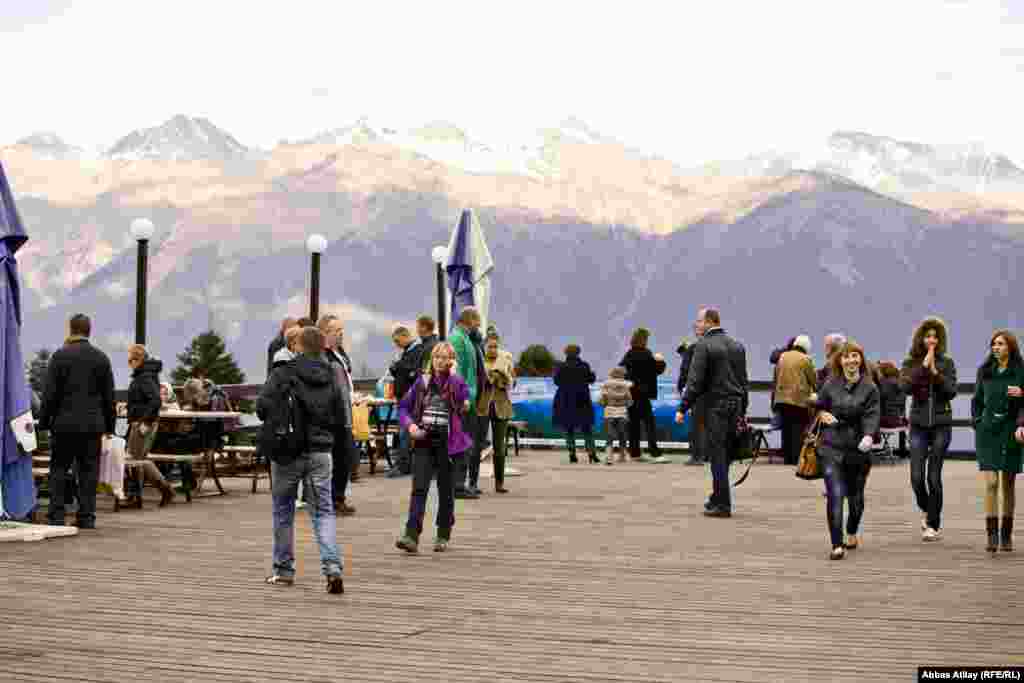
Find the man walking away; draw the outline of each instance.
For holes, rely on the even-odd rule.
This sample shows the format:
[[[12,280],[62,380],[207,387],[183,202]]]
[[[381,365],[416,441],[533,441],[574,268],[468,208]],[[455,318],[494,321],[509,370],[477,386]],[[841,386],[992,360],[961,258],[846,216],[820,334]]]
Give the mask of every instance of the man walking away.
[[[54,353],[49,363],[44,393],[40,428],[52,432],[52,457],[50,462],[49,483],[50,499],[48,517],[49,525],[64,526],[65,485],[67,473],[73,464],[77,465],[79,507],[76,525],[81,529],[95,529],[96,491],[103,437],[110,438],[115,428],[114,378],[110,361],[107,355],[90,344],[91,322],[87,315],[77,314],[69,320],[69,335],[64,347]]]
[[[691,455],[685,464],[699,466],[704,464],[707,460],[703,448],[704,429],[705,425],[703,403],[699,401],[692,405],[691,424],[689,439]],[[689,372],[695,347],[695,342],[685,340],[677,350],[681,357],[681,363],[680,376],[677,385],[681,398],[685,391]],[[698,318],[693,325],[693,330],[698,340],[702,338],[705,330],[703,319],[698,314]]]
[[[342,394],[333,370],[323,358],[323,335],[316,327],[303,328],[300,338],[301,354],[291,363],[276,368],[262,390],[257,405],[258,416],[266,422],[271,434],[285,430],[291,425],[303,434],[303,446],[298,454],[278,454],[272,463],[273,499],[273,574],[265,580],[268,585],[293,586],[295,573],[294,540],[294,519],[299,482],[303,482],[310,499],[308,508],[320,555],[322,572],[326,579],[326,591],[333,594],[343,594],[342,561],[338,550],[332,492],[332,450],[342,408]]]
[[[729,464],[728,450],[736,435],[738,418],[746,413],[749,397],[745,350],[742,344],[727,335],[720,325],[720,314],[716,309],[706,308],[700,312],[699,319],[703,320],[705,331],[703,338],[696,345],[689,373],[687,386],[676,420],[681,422],[685,414],[696,401],[703,400],[705,404],[705,435],[704,446],[711,465],[713,480],[713,492],[711,498],[705,505],[704,515],[714,517],[731,517],[731,499],[728,480]]]
[[[414,337],[406,326],[397,326],[391,338],[397,348],[401,350],[401,356],[390,366],[389,371],[394,380],[395,396],[396,401],[400,402],[411,387],[421,375],[423,346],[421,339]],[[401,427],[398,435],[399,443],[394,461],[395,467],[387,472],[387,478],[395,478],[410,474],[412,465],[409,433]]]
[[[482,321],[476,308],[467,305],[462,311],[450,341],[456,353],[456,372],[466,383],[469,393],[469,406],[475,406],[482,390],[483,368],[484,364],[482,350],[478,347],[482,340],[479,330]],[[455,497],[466,499],[480,498],[481,492],[476,486],[478,480],[482,443],[486,428],[484,420],[478,420],[474,409],[468,411],[463,418],[464,430],[469,433],[473,441],[473,446],[460,457],[456,456],[455,487]]]
[[[268,379],[273,370],[275,355],[282,349],[287,348],[286,332],[290,328],[296,325],[296,319],[291,317],[286,317],[282,322],[280,330],[278,334],[270,343],[268,347],[267,372]]]
[[[422,361],[421,366],[421,370],[424,374],[431,372],[431,359],[434,346],[439,342],[439,337],[435,332],[436,324],[433,318],[427,315],[421,315],[417,320],[417,334],[422,342],[421,357]],[[396,397],[400,401],[402,397]]]
[[[352,434],[353,416],[351,398],[353,387],[351,376],[351,362],[342,345],[345,324],[334,314],[328,314],[321,317],[317,325],[323,339],[323,352],[326,361],[334,372],[342,396],[341,405],[332,451],[334,488],[333,495],[337,512],[345,517],[355,514],[355,508],[347,503],[346,493],[354,469],[358,464],[358,456]]]

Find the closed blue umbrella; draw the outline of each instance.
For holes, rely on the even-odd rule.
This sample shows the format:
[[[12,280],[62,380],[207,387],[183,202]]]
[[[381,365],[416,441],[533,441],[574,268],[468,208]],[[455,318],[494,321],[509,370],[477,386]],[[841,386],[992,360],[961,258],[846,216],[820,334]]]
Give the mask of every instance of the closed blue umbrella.
[[[26,377],[20,340],[21,318],[19,281],[15,254],[28,239],[18,214],[2,164],[0,164],[0,271],[0,335],[0,375],[3,379],[4,387],[0,399],[0,426],[2,430],[0,443],[0,518],[26,518],[37,503],[32,472],[32,458],[20,449],[14,431],[12,420],[19,430],[32,430],[31,393]]]
[[[468,306],[475,306],[480,312],[482,330],[487,328],[490,298],[490,278],[494,268],[494,262],[487,246],[479,220],[471,208],[462,212],[458,225],[452,235],[448,249],[448,257],[445,266],[447,274],[451,300],[451,314],[449,328],[453,328],[462,310]]]

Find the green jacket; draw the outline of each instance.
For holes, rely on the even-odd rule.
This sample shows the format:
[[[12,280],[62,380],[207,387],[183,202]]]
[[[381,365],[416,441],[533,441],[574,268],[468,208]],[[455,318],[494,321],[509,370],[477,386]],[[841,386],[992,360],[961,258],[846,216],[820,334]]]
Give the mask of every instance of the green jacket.
[[[1009,386],[1024,386],[1024,366],[1011,366],[1001,373],[987,363],[978,372],[975,394],[971,404],[972,417],[975,431],[977,462],[981,471],[1004,471],[1018,473],[1024,470],[1021,445],[1014,440],[1014,433],[1018,427],[1024,426],[1024,400],[1010,397],[1006,393]]]
[[[464,380],[468,388],[470,405],[475,407],[478,396],[477,357],[476,347],[465,330],[460,326],[456,326],[448,340],[454,348],[456,356],[457,372]]]

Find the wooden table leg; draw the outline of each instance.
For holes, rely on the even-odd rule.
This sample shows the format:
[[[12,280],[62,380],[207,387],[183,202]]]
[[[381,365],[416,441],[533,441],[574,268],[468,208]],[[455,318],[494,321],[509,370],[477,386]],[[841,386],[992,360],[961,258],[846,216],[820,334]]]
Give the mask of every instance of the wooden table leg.
[[[207,455],[210,474],[218,490],[220,495],[226,495],[226,491],[223,489],[216,470],[216,450],[210,450]]]

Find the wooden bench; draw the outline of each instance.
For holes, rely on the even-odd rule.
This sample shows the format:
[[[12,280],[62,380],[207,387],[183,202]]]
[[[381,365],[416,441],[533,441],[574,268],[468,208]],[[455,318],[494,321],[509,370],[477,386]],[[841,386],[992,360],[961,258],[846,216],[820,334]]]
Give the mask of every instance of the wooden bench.
[[[244,461],[244,466],[249,468],[249,472],[240,476],[245,477],[251,477],[252,481],[252,486],[251,493],[256,494],[258,487],[258,482],[262,479],[266,478],[272,490],[272,480],[271,467],[268,459],[265,469],[261,468],[259,461],[258,448],[254,446],[235,446],[229,445],[223,447],[220,451],[226,455],[238,457]]]
[[[208,475],[212,478],[218,490],[218,495],[225,495],[226,493],[221,484],[216,470],[214,452],[202,454],[164,454],[150,453],[147,459],[157,464],[167,464],[178,465],[182,473],[182,487],[188,503],[192,502],[192,488],[189,473],[184,466],[188,465],[191,472],[196,478],[195,493],[199,493]],[[201,466],[201,475],[196,473],[192,468],[198,462]]]

